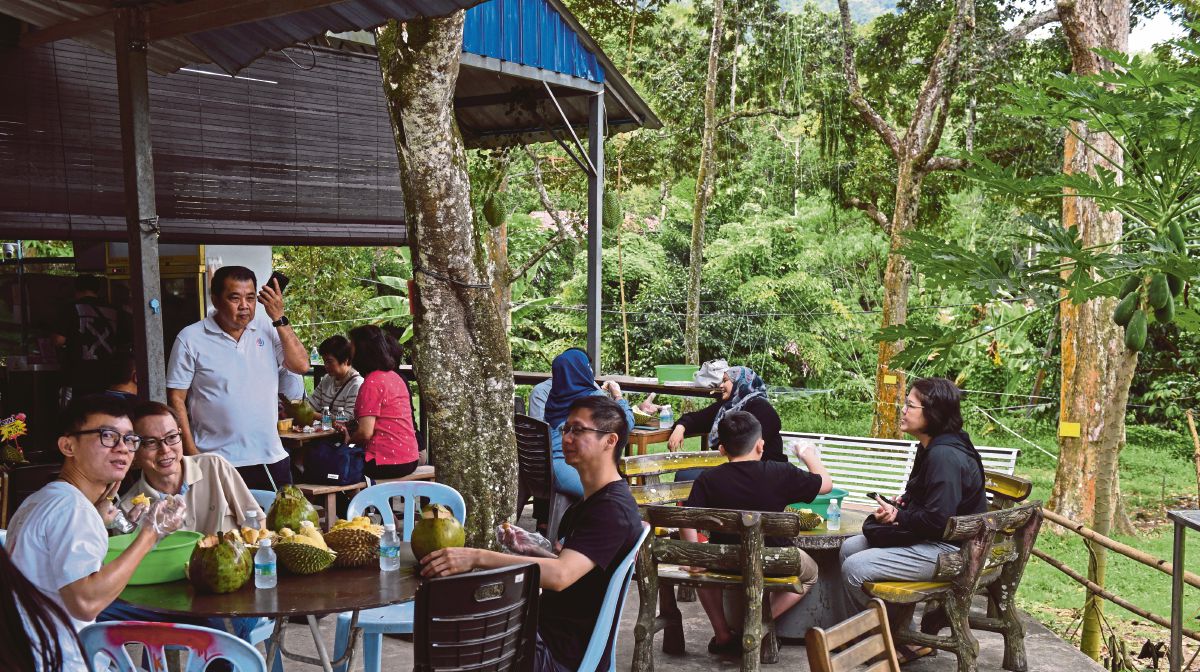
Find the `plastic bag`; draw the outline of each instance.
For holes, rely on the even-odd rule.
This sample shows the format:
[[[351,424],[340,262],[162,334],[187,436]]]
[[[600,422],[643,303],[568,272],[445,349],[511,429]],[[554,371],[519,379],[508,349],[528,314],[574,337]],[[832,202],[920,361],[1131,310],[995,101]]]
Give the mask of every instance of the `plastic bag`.
[[[714,387],[721,384],[724,373],[730,367],[726,360],[721,358],[704,362],[696,373],[693,374],[694,383],[698,386]]]
[[[539,533],[527,531],[515,525],[504,523],[496,528],[496,540],[503,550],[511,554],[520,555],[532,555],[537,548],[547,552],[553,552],[553,545],[550,540]]]

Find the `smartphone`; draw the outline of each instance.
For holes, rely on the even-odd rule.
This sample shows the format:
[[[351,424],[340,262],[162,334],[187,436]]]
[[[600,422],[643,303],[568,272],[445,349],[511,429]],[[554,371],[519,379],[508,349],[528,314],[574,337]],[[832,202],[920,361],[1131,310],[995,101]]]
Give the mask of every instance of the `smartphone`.
[[[268,286],[273,286],[272,282],[277,281],[279,290],[281,295],[283,294],[290,280],[287,276],[278,270],[277,270],[272,272],[272,273],[266,284]]]
[[[877,498],[882,501],[892,506],[898,506],[895,502],[885,496],[881,496],[874,492],[869,492],[865,494],[870,499],[874,500]]]

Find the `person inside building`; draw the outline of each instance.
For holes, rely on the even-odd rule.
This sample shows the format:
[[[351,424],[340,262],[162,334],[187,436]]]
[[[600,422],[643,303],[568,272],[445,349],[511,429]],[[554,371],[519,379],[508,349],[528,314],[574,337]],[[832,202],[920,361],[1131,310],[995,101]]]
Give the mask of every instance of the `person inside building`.
[[[718,426],[718,450],[728,459],[727,463],[704,471],[696,478],[685,506],[749,511],[782,512],[789,504],[812,501],[817,495],[828,493],[833,487],[830,475],[823,465],[815,447],[810,444],[796,446],[796,455],[807,466],[807,472],[786,462],[763,461],[762,427],[753,415],[744,411],[731,411],[724,415]],[[708,649],[713,654],[737,656],[742,652],[740,634],[731,629],[725,617],[721,587],[699,589],[699,598],[714,630]],[[770,603],[772,617],[776,619],[798,603],[817,582],[817,562],[800,550],[801,570],[798,574],[802,587],[799,593],[772,593]],[[710,538],[710,543],[739,544],[741,540],[737,534],[717,533]],[[794,546],[794,540],[784,537],[769,537],[764,540],[767,546]],[[680,539],[694,542],[699,540],[695,529],[680,529]]]
[[[923,378],[914,382],[906,399],[899,428],[917,440],[919,447],[904,493],[892,503],[877,498],[878,507],[864,525],[864,534],[851,537],[841,547],[840,554],[845,590],[853,604],[864,609],[870,598],[862,589],[863,583],[886,581],[932,581],[939,554],[960,551],[956,544],[941,540],[949,517],[986,512],[988,506],[982,461],[969,436],[963,430],[959,388],[946,378]],[[903,647],[898,653],[902,660],[911,660],[933,652],[929,647]],[[893,629],[904,628],[909,624],[892,622]]]
[[[534,561],[540,566],[541,589],[534,669],[538,672],[560,672],[579,669],[609,584],[618,565],[633,549],[644,527],[629,487],[616,468],[628,439],[627,408],[602,395],[584,395],[571,402],[566,421],[560,424],[565,458],[582,480],[585,498],[569,507],[561,521],[562,542],[555,553],[545,551],[514,525],[506,528],[504,544],[521,555],[470,548],[445,548],[420,559],[424,577],[446,576],[476,569],[488,569]],[[609,669],[612,641],[596,669]]]
[[[104,279],[94,275],[80,275],[74,279],[74,300],[63,311],[54,329],[53,340],[56,346],[64,348],[67,377],[69,390],[63,397],[67,403],[72,398],[103,391],[111,359],[130,343],[130,329],[116,307],[101,297],[104,287]]]
[[[14,565],[34,585],[68,613],[74,632],[91,623],[126,587],[136,567],[161,539],[182,526],[187,511],[181,498],[168,497],[134,509],[129,518],[141,524],[128,548],[109,563],[102,564],[108,549],[107,525],[115,519],[117,510],[111,499],[131,464],[140,441],[127,414],[127,405],[122,400],[100,394],[74,399],[65,414],[65,430],[56,443],[65,460],[59,478],[24,500],[9,523],[6,546]],[[65,628],[58,634],[63,658],[62,670],[85,672],[89,669],[81,656],[73,632]]]
[[[351,330],[349,334],[352,350],[353,367],[364,376],[356,399],[353,422],[337,424],[346,443],[365,446],[364,463],[364,475],[374,479],[402,478],[415,471],[419,463],[419,449],[414,427],[411,397],[407,384],[397,372],[395,339],[375,325],[364,325]]]
[[[106,369],[105,385],[102,393],[129,402],[137,401],[138,386],[137,381],[137,364],[135,356],[131,350],[123,349],[110,360]]]
[[[349,340],[343,335],[334,335],[322,341],[318,348],[318,353],[324,364],[326,374],[322,378],[307,401],[318,414],[327,408],[336,416],[338,409],[342,409],[350,420],[354,418],[354,409],[364,378],[351,364],[353,352]]]
[[[309,369],[308,352],[295,334],[285,313],[283,297],[276,282],[256,290],[256,278],[252,270],[239,266],[224,266],[214,273],[209,290],[214,311],[207,317],[181,330],[170,355],[166,380],[168,402],[178,417],[186,456],[212,452],[223,457],[236,468],[249,488],[271,490],[292,482],[290,461],[277,432],[278,369],[282,366],[299,375]],[[264,311],[256,310],[260,302]]]

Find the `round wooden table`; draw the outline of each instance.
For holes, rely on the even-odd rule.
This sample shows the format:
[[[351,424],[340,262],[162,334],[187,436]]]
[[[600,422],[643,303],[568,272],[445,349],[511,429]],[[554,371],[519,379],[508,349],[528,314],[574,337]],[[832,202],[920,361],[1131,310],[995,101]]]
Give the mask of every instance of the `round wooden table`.
[[[827,627],[837,624],[858,611],[846,595],[842,578],[839,554],[842,544],[851,537],[861,533],[862,524],[874,508],[862,505],[850,504],[843,507],[840,530],[828,531],[824,524],[813,530],[801,532],[796,541],[796,546],[810,555],[818,566],[818,575],[816,583],[805,597],[776,621],[776,633],[779,638],[802,639],[811,627]],[[741,594],[737,591],[724,591],[726,616],[735,623],[740,622],[743,611]]]
[[[252,580],[236,592],[217,595],[199,592],[187,581],[127,587],[117,599],[133,606],[170,616],[225,618],[242,617],[265,617],[275,619],[275,629],[267,643],[267,661],[274,660],[276,649],[286,657],[321,667],[328,672],[335,666],[350,665],[358,634],[356,626],[359,611],[412,600],[419,584],[415,560],[406,544],[402,544],[402,568],[395,572],[381,572],[377,565],[354,569],[331,569],[317,575],[302,576],[281,572],[276,589],[256,590]],[[331,661],[318,627],[317,616],[352,611],[351,633],[346,652],[338,661]],[[292,616],[306,616],[318,655],[316,659],[288,651],[284,646],[285,621]]]

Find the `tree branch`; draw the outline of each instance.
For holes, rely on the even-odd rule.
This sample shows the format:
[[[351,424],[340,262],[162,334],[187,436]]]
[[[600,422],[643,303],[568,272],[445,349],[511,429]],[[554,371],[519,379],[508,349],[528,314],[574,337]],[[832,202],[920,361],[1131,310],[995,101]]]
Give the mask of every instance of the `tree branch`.
[[[842,202],[843,206],[858,209],[864,212],[890,236],[890,222],[885,214],[881,212],[876,204],[872,202],[863,200],[856,197],[845,197]]]
[[[515,272],[510,274],[508,281],[509,285],[525,276],[540,260],[568,240],[582,237],[579,227],[563,219],[559,214],[555,205],[551,200],[543,182],[540,161],[529,146],[523,148],[532,161],[531,175],[539,195],[540,202],[556,226],[556,233],[533,253]]]
[[[919,153],[913,158],[916,166],[920,167],[932,157],[940,143],[945,114],[958,77],[959,66],[965,40],[965,34],[973,30],[975,25],[974,0],[957,0],[955,13],[934,55],[927,77],[920,93],[906,137],[912,147],[919,147]]]
[[[932,158],[924,164],[923,171],[926,173],[942,170],[962,170],[967,168],[972,164],[965,160],[942,156],[937,156]]]
[[[841,16],[841,28],[843,47],[843,65],[849,91],[849,99],[867,125],[877,132],[894,157],[899,162],[901,155],[901,145],[894,129],[873,108],[863,95],[856,67],[850,14],[847,0],[839,0],[839,8]]]
[[[756,117],[770,115],[785,117],[793,117],[798,115],[799,111],[772,107],[747,110],[741,110],[729,113],[719,118],[716,123],[718,128],[738,119]]]
[[[995,45],[989,55],[993,59],[1000,58],[1015,44],[1022,40],[1035,30],[1049,24],[1060,20],[1058,7],[1054,7],[1045,11],[1032,14],[1021,21],[1004,35]]]

